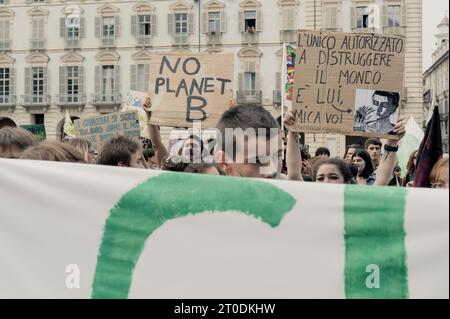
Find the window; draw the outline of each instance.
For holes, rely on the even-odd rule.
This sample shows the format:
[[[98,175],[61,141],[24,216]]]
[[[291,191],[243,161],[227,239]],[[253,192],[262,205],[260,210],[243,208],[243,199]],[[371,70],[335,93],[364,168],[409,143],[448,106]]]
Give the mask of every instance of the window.
[[[113,37],[114,35],[115,18],[113,17],[103,17],[102,20],[102,36],[105,37]]]
[[[8,102],[7,101],[10,94],[10,69],[8,68],[0,68],[0,103]]]
[[[32,87],[33,103],[36,103],[43,102],[44,88],[44,72],[43,67],[33,67],[32,70]]]
[[[369,24],[369,11],[368,7],[357,7],[356,10],[356,27],[359,28],[368,28]]]
[[[43,125],[44,123],[44,114],[35,114],[34,117],[34,124],[39,124]]]
[[[255,10],[254,12],[253,10],[251,11],[244,11],[245,29],[246,31],[253,30],[256,28],[256,18],[257,14]]]
[[[139,35],[142,36],[147,36],[151,35],[151,16],[149,15],[139,15],[138,17],[138,21],[139,27],[138,25],[139,31]]]
[[[102,68],[101,80],[102,86],[101,90],[102,100],[104,102],[112,101],[114,97],[114,65],[103,65]]]
[[[35,42],[34,48],[42,48],[43,46],[44,32],[44,19],[40,17],[33,17],[32,20],[32,28],[33,32],[32,34],[32,38]]]
[[[388,27],[398,27],[400,26],[401,14],[401,9],[400,5],[390,5],[387,7],[388,21]]]
[[[216,33],[221,31],[220,28],[220,12],[209,12],[208,15],[208,22],[209,32],[212,33]]]
[[[67,86],[68,102],[77,102],[78,98],[79,90],[79,71],[78,66],[68,66],[67,69]]]
[[[136,71],[137,85],[137,90],[140,91],[146,92],[148,89],[148,87],[146,85],[147,82],[146,75],[148,73],[147,66],[143,64],[138,64],[137,67]]]
[[[254,72],[244,72],[244,91],[248,91],[247,95],[252,94],[250,93],[256,90],[256,73]]]
[[[36,3],[43,3],[47,0],[34,0],[31,2]]]
[[[8,50],[10,46],[9,44],[10,42],[10,35],[9,28],[10,22],[9,18],[5,19],[6,18],[0,18],[0,50]]]
[[[187,13],[175,13],[175,33],[186,33],[188,32],[187,27],[188,29],[188,17]]]

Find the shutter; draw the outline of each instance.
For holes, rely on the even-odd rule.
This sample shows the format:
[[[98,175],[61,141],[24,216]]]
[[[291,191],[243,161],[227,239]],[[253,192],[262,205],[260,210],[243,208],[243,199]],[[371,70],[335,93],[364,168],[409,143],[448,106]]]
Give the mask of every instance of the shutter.
[[[149,64],[145,64],[144,67],[144,81],[145,92],[148,92],[149,90],[150,66]]]
[[[295,16],[295,9],[293,6],[288,12],[287,19],[288,17],[287,28],[289,30],[294,30],[296,29]]]
[[[38,30],[37,19],[33,18],[32,21],[32,39],[37,39],[38,37]]]
[[[157,34],[157,15],[153,14],[152,16],[151,14],[151,29],[150,31],[152,36],[156,36]]]
[[[382,27],[386,28],[387,26],[388,28],[388,7],[387,5],[383,5],[382,8]]]
[[[260,77],[259,72],[255,72],[255,90],[258,91],[259,91],[261,86],[260,83]]]
[[[31,4],[33,0],[26,0],[26,4]]]
[[[49,84],[48,77],[48,69],[47,67],[43,67],[43,94],[44,96],[48,94],[49,93],[48,82]]]
[[[324,7],[322,11],[322,28],[324,29],[328,29],[329,27],[329,18],[330,20],[329,13],[329,9],[328,7]]]
[[[132,15],[131,18],[131,35],[134,36],[138,35],[139,34],[138,27],[138,16],[136,15]]]
[[[16,86],[15,69],[13,68],[9,68],[10,77],[9,84],[9,89],[10,95],[14,96],[16,93]]]
[[[32,82],[31,75],[32,70],[31,67],[26,67],[25,70],[25,80],[24,87],[25,95],[27,96],[31,95],[31,86]]]
[[[407,25],[407,6],[406,4],[402,4],[400,9],[401,13],[400,24],[402,27],[406,27]]]
[[[261,32],[262,30],[262,23],[263,25],[262,16],[262,11],[258,9],[256,12],[257,12],[256,26],[255,30],[258,32]]]
[[[281,90],[281,72],[276,72],[276,77],[275,90],[277,91]]]
[[[245,30],[246,32],[245,27],[244,12],[242,11],[240,11],[239,14],[239,26],[240,32],[245,32]]]
[[[114,37],[116,38],[120,36],[120,17],[118,16],[115,17],[114,28]]]
[[[357,25],[356,18],[357,20],[356,13],[356,7],[351,7],[351,28],[354,29],[358,26]]]
[[[175,32],[175,22],[174,24],[175,17],[173,13],[169,13],[168,16],[168,33],[169,35],[173,35]]]
[[[335,29],[333,28],[337,28],[337,7],[330,7],[329,10],[330,10],[329,14],[330,22],[329,27]]]
[[[114,68],[114,93],[116,97],[120,92],[120,67],[119,65],[115,65]]]
[[[65,38],[66,36],[66,27],[65,22],[66,24],[66,19],[67,18],[63,17],[61,18],[60,19],[60,37],[61,37]]]
[[[85,36],[85,19],[84,17],[80,17],[80,23],[79,32],[80,38],[84,38]]]
[[[85,94],[85,77],[84,73],[85,71],[83,66],[78,66],[78,88],[79,94]]]
[[[95,37],[100,38],[101,36],[101,17],[95,17]]]
[[[244,92],[244,73],[239,73],[238,77],[239,81],[238,86],[238,90],[242,92],[243,90]]]
[[[220,31],[221,33],[225,33],[227,28],[226,19],[226,14],[223,10],[221,13],[220,11]]]
[[[67,94],[67,84],[66,86],[67,80],[67,68],[64,66],[60,66],[59,69],[59,93],[63,95],[66,94]]]
[[[202,25],[203,33],[208,34],[210,30],[209,29],[209,12],[204,12],[202,13],[203,17],[202,16],[203,20]]]
[[[131,77],[130,86],[131,90],[137,90],[137,65],[131,65],[130,67],[130,71]]]
[[[188,34],[193,34],[194,32],[194,17],[192,13],[189,13],[188,16]]]
[[[95,66],[95,87],[94,92],[96,96],[99,96],[101,93],[101,83],[102,85],[101,78],[101,66]]]

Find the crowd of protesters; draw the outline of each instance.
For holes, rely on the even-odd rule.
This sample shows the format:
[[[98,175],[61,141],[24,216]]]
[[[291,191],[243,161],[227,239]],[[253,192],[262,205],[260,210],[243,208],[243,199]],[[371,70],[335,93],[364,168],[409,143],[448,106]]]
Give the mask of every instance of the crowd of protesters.
[[[299,134],[288,129],[295,124],[295,115],[289,110],[282,120],[287,133],[280,129],[280,125],[269,112],[259,105],[232,105],[221,117],[217,125],[217,133],[222,137],[226,136],[226,129],[257,130],[265,129],[264,136],[247,136],[243,143],[234,138],[230,139],[223,138],[220,142],[206,144],[197,136],[192,134],[180,142],[177,147],[169,151],[161,140],[159,127],[151,124],[151,103],[148,99],[143,108],[147,114],[150,139],[136,140],[123,136],[116,136],[107,141],[97,154],[88,140],[81,138],[64,139],[66,142],[52,141],[38,142],[37,138],[22,128],[5,127],[0,130],[0,157],[21,159],[57,161],[174,171],[192,173],[261,178],[271,178],[328,183],[405,187],[413,187],[417,168],[418,150],[413,151],[408,161],[406,174],[403,179],[396,154],[399,141],[405,133],[404,121],[400,118],[394,129],[395,138],[389,140],[383,145],[379,139],[369,137],[364,145],[355,144],[347,146],[343,158],[333,158],[327,148],[321,147],[316,150],[314,158],[310,156],[307,149],[299,144]],[[434,166],[429,176],[431,188],[448,188],[448,156],[443,156]],[[250,152],[251,144],[258,150],[264,149],[264,152]],[[268,133],[275,128],[281,133],[274,136]],[[211,150],[209,145],[215,145]]]

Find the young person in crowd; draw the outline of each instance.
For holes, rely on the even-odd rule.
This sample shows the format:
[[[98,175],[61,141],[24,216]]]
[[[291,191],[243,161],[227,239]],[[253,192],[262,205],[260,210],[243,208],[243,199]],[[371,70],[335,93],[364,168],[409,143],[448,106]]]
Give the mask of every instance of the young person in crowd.
[[[55,161],[65,162],[84,163],[88,163],[85,159],[82,153],[74,147],[63,142],[55,141],[45,141],[34,146],[30,147],[23,151],[20,157],[22,159],[34,160]]]
[[[413,182],[415,177],[415,172],[417,164],[418,155],[418,150],[414,150],[410,155],[407,164],[407,172],[403,184],[404,182],[404,186],[411,186],[411,182]]]
[[[91,164],[95,164],[96,160],[95,157],[95,153],[96,152],[91,149],[92,145],[91,142],[86,139],[82,138],[73,138],[69,140],[66,143],[74,147],[80,152],[81,152],[85,162]]]
[[[191,163],[185,168],[184,172],[189,173],[207,174],[210,175],[223,175],[223,174],[217,164],[211,163]]]
[[[447,189],[449,188],[449,159],[447,156],[442,158],[434,165],[432,170],[430,174],[430,180],[431,186],[432,188]]]
[[[313,181],[320,183],[341,184],[353,184],[354,182],[353,175],[349,165],[343,160],[338,158],[332,158],[330,159],[320,159],[316,164],[313,175]]]
[[[145,168],[144,160],[140,143],[129,138],[124,136],[118,136],[112,138],[105,143],[102,148],[97,159],[97,164],[103,165],[118,166],[122,167]]]
[[[389,181],[388,186],[402,187],[403,185],[403,180],[401,177],[401,169],[399,165],[397,164],[394,168],[393,175],[394,175],[390,182]]]
[[[20,128],[6,127],[0,128],[0,157],[7,158],[19,158],[23,151],[30,147],[36,146],[39,142],[37,138],[28,131],[24,129]]]
[[[372,165],[375,171],[377,169],[380,162],[381,154],[382,143],[381,142],[378,138],[368,138],[365,143],[364,148],[369,154],[372,161]]]
[[[330,152],[328,148],[324,147],[318,147],[315,153],[316,158],[317,156],[321,157],[330,158]]]
[[[361,145],[357,144],[351,144],[346,147],[345,153],[343,158],[349,165],[353,164],[352,155],[358,150],[362,148]]]
[[[355,152],[352,157],[353,163],[358,169],[356,180],[356,184],[363,185],[373,185],[375,182],[375,177],[373,173],[374,171],[369,153],[364,150],[360,149]]]

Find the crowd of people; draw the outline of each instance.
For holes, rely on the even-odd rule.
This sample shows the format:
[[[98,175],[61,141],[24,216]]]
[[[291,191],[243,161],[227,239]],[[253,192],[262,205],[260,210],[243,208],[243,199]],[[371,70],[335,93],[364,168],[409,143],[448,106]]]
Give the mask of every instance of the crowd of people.
[[[97,153],[88,140],[81,138],[73,138],[62,141],[48,141],[38,142],[37,138],[22,128],[5,127],[0,130],[0,157],[21,159],[59,161],[147,169],[152,169],[204,174],[262,178],[268,178],[327,183],[405,187],[413,187],[417,164],[418,150],[414,151],[409,158],[406,175],[403,179],[396,154],[399,141],[405,133],[405,123],[400,118],[392,131],[397,135],[383,145],[379,139],[369,138],[364,145],[354,144],[347,147],[343,158],[332,158],[329,149],[322,147],[317,149],[313,158],[299,142],[299,133],[289,130],[295,123],[295,116],[289,110],[282,120],[287,132],[280,129],[280,125],[269,112],[259,105],[232,105],[221,117],[216,127],[219,138],[213,143],[204,143],[200,137],[191,134],[180,143],[178,149],[168,151],[161,138],[159,127],[150,123],[152,102],[148,100],[143,107],[147,114],[150,140],[137,140],[124,136],[116,136],[107,141]],[[430,183],[432,188],[448,188],[448,156],[445,156],[434,165],[430,175]],[[247,131],[252,129],[258,134],[246,136],[242,141],[236,138],[226,138],[228,129]],[[283,134],[272,134],[274,129]]]

